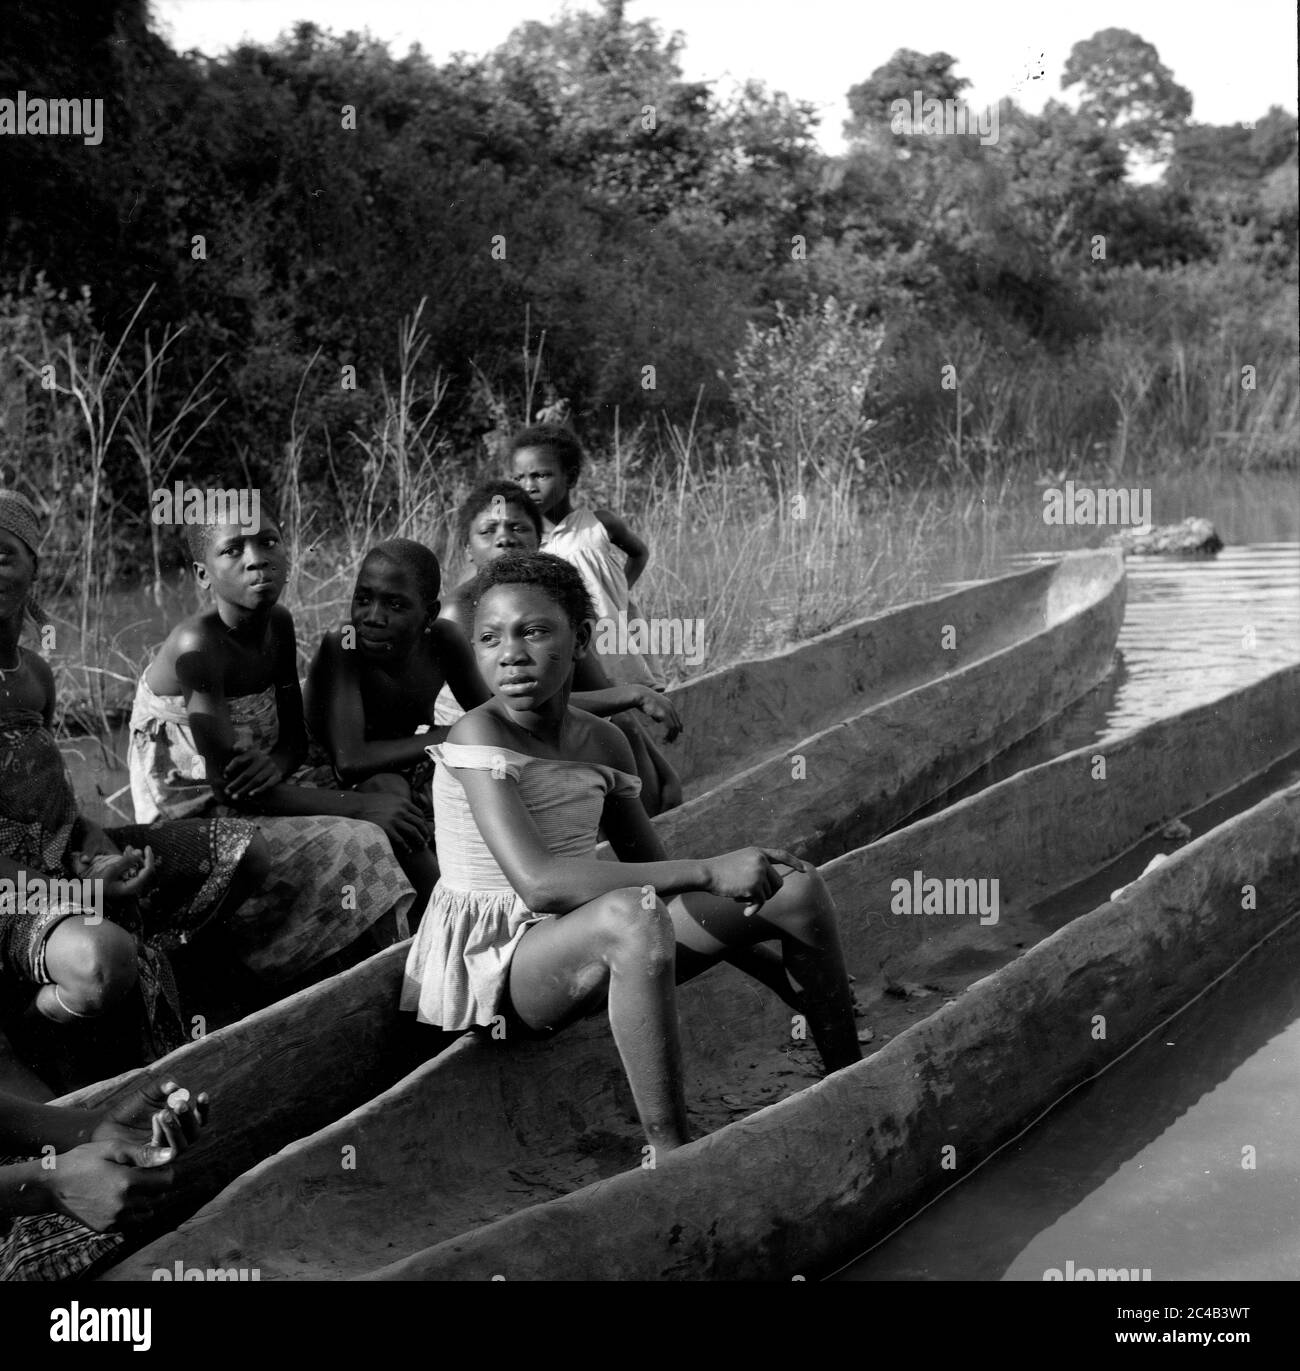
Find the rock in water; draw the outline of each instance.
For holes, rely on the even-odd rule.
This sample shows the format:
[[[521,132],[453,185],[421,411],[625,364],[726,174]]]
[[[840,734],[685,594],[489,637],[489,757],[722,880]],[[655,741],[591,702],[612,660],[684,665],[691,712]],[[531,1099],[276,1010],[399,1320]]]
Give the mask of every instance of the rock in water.
[[[1152,528],[1127,529],[1107,539],[1108,545],[1121,547],[1127,555],[1212,556],[1225,546],[1208,518],[1190,517],[1177,524]]]

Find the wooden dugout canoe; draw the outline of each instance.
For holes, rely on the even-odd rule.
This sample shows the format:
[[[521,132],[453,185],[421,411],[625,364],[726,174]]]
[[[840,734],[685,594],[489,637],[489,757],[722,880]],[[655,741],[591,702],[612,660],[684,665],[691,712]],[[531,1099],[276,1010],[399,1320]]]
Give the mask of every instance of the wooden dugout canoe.
[[[1300,747],[1299,665],[1210,704],[1033,768],[822,868],[839,906],[846,953],[876,1027],[908,1027],[864,1063],[817,1083],[811,1051],[791,1039],[791,1020],[781,1004],[725,966],[681,990],[681,1009],[692,1117],[715,1131],[648,1171],[634,1170],[643,1144],[606,1023],[596,1019],[544,1043],[497,1043],[469,1034],[370,1100],[249,1169],[190,1220],[117,1266],[109,1279],[139,1279],[175,1265],[257,1268],[262,1278],[523,1279],[747,1278],[805,1276],[877,1234],[954,1176],[938,1166],[941,1146],[956,1145],[959,1169],[972,1165],[1065,1089],[1128,1045],[1295,909],[1300,898],[1300,792],[1295,787],[1203,836],[1112,902],[1067,923],[1051,902],[1066,888],[1128,853],[1110,885],[1140,873],[1160,825],[1181,813],[1203,828],[1206,801],[1263,776]],[[212,1090],[223,1121],[183,1165],[193,1199],[229,1180],[289,1127],[304,1132],[366,1086],[390,1084],[401,949],[391,949],[358,968],[187,1048],[156,1067]],[[919,870],[931,876],[999,880],[999,922],[892,914],[891,890]],[[880,995],[924,982],[940,991],[911,1003]],[[936,1006],[946,993],[960,998],[917,1022],[906,1011]],[[1241,910],[1240,886],[1258,889],[1256,909]],[[1090,1034],[1094,1014],[1107,1016],[1107,1039]]]
[[[668,753],[684,782],[686,804],[654,820],[668,850],[678,856],[707,856],[749,843],[780,846],[819,863],[884,833],[1088,692],[1108,674],[1124,611],[1125,585],[1122,557],[1115,549],[1079,553],[851,624],[770,657],[705,674],[671,692],[687,727]]]

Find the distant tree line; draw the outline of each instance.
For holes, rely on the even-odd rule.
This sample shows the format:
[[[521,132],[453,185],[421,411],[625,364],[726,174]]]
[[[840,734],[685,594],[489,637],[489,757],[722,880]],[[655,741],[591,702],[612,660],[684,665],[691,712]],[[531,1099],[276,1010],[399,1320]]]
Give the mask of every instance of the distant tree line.
[[[490,54],[434,63],[416,47],[402,57],[356,33],[334,37],[305,22],[271,47],[244,46],[217,60],[175,52],[152,30],[146,0],[55,5],[21,0],[6,7],[0,91],[105,99],[103,144],[40,136],[1,138],[0,375],[6,388],[37,385],[13,360],[35,337],[95,329],[112,341],[153,288],[130,348],[183,325],[158,403],[175,406],[210,369],[223,410],[188,449],[185,462],[266,477],[277,463],[296,401],[319,433],[308,463],[352,461],[348,435],[374,417],[381,374],[392,367],[399,321],[425,296],[423,371],[448,383],[439,421],[450,460],[474,453],[533,379],[538,401],[563,396],[588,435],[659,416],[733,423],[732,363],[750,325],[815,308],[829,296],[885,328],[887,353],[966,325],[996,346],[1068,350],[1103,330],[1114,301],[1099,285],[1098,238],[1107,268],[1157,272],[1233,260],[1287,288],[1296,281],[1296,118],[1278,108],[1259,112],[1253,127],[1194,124],[1190,99],[1139,36],[1110,28],[1075,46],[1061,83],[1079,94],[1077,110],[1053,99],[1039,115],[1001,101],[997,142],[897,130],[890,109],[899,98],[961,99],[954,57],[901,50],[850,90],[849,151],[832,157],[818,149],[814,108],[754,81],[725,96],[682,76],[682,39],[624,15],[621,2],[521,26]],[[1158,157],[1168,168],[1153,185],[1126,178],[1126,167]],[[12,433],[0,436],[0,464],[24,461]]]

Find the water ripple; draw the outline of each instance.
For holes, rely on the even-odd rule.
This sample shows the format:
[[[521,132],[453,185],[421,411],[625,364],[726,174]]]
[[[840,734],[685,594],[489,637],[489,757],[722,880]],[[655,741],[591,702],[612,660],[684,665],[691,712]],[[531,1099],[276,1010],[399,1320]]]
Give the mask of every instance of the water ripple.
[[[1259,679],[1278,668],[1300,660],[1300,542],[1276,542],[1230,547],[1209,560],[1129,557],[1127,607],[1118,642],[1124,665],[1123,676],[1107,709],[1101,741],[1172,713],[1201,704]],[[1037,558],[1011,558],[1012,565],[1023,565]]]

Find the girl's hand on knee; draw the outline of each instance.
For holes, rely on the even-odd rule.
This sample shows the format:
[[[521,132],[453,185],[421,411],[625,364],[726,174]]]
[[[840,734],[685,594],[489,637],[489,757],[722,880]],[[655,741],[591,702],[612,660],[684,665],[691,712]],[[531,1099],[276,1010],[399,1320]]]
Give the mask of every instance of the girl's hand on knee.
[[[750,847],[709,859],[705,864],[709,875],[708,893],[745,902],[745,916],[754,914],[781,889],[784,880],[776,868],[777,864],[802,872],[808,870],[808,864],[784,850]]]

